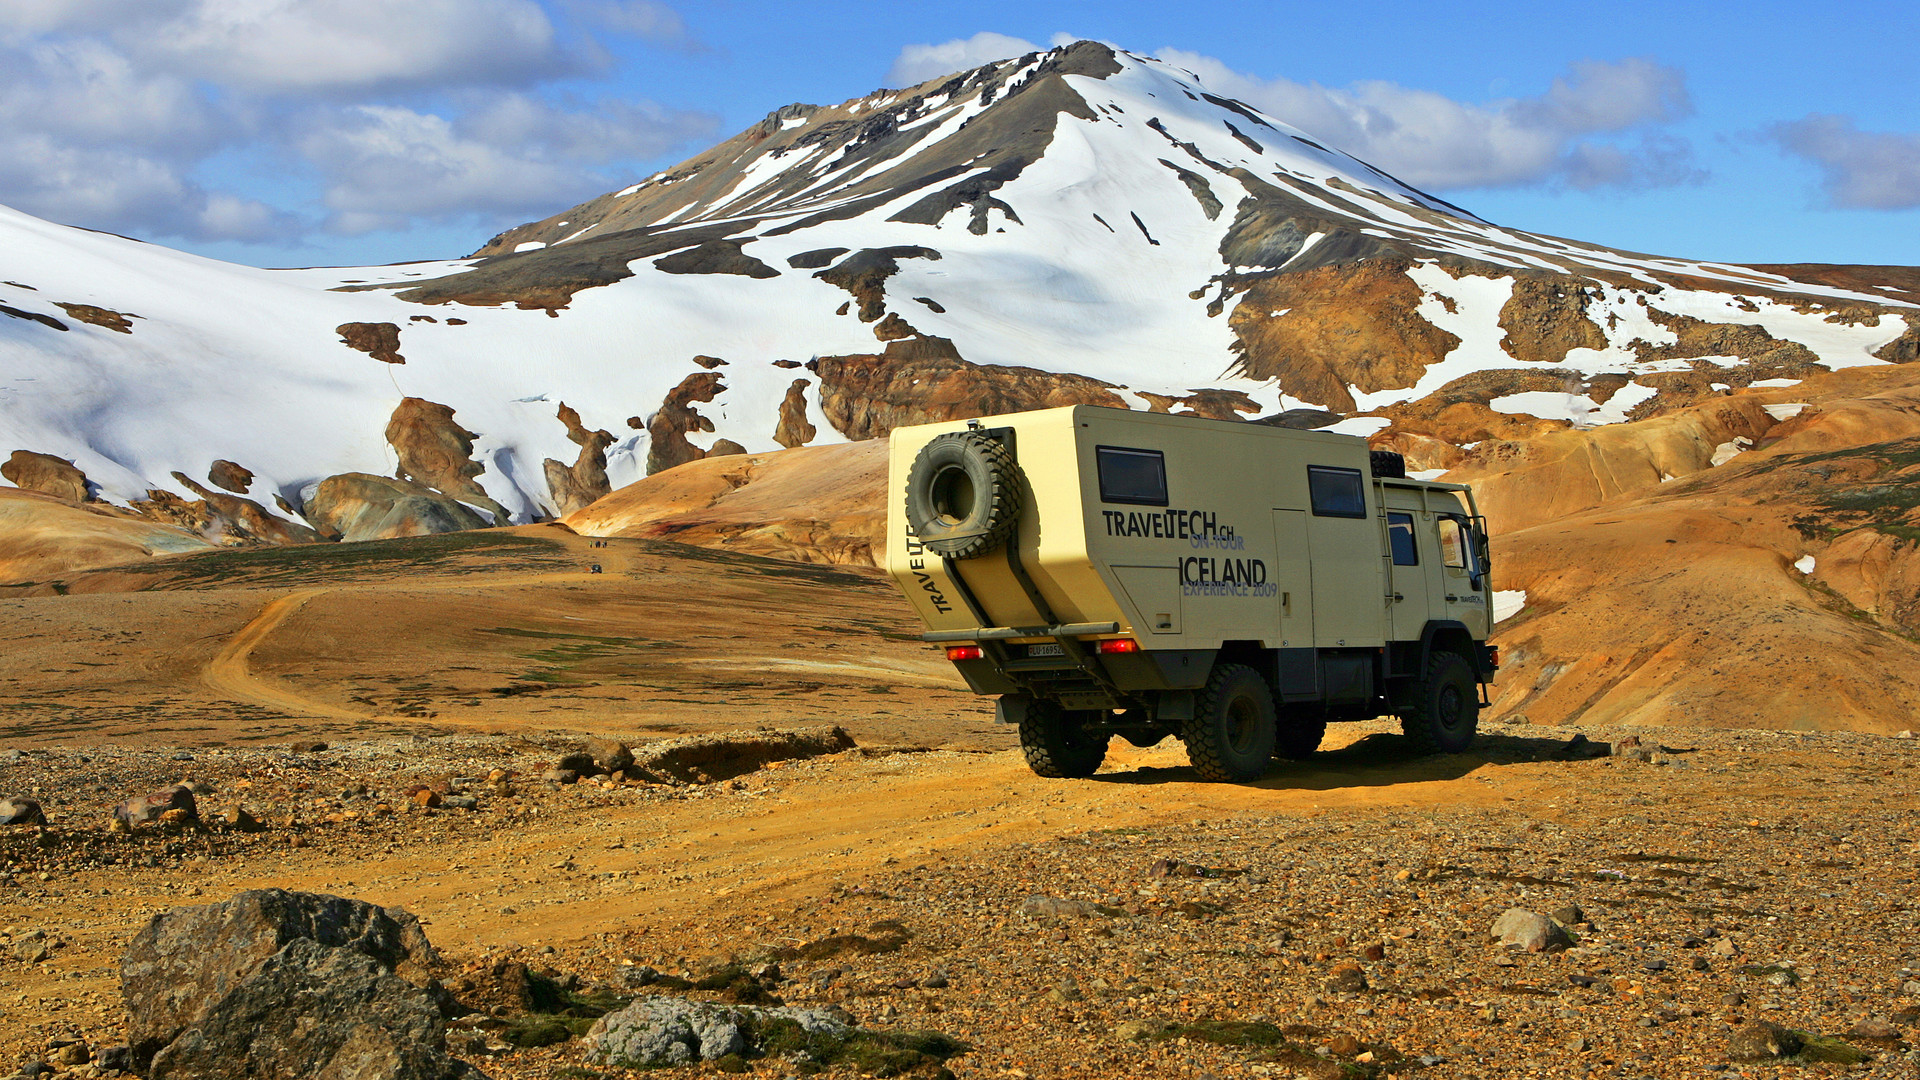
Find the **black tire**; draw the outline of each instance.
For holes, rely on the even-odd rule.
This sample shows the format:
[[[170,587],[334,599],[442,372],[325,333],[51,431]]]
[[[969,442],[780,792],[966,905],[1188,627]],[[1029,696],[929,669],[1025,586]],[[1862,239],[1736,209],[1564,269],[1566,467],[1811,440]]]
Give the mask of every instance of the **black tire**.
[[[1403,733],[1417,752],[1424,754],[1461,753],[1470,748],[1476,736],[1479,710],[1478,684],[1473,669],[1465,658],[1454,652],[1438,652],[1429,661],[1425,677],[1416,689],[1411,703],[1401,715]]]
[[[1047,778],[1081,778],[1093,775],[1103,761],[1110,741],[1107,735],[1087,731],[1087,721],[1099,714],[1093,712],[1065,711],[1056,701],[1036,700],[1028,705],[1018,728],[1022,750],[1031,769],[1036,775]]]
[[[1001,545],[1012,532],[1021,511],[1017,470],[1011,454],[1000,441],[976,430],[938,435],[925,444],[913,461],[906,484],[905,507],[907,518],[916,538],[936,555],[966,560],[989,553]]]
[[[1317,751],[1324,738],[1327,727],[1327,717],[1320,707],[1311,706],[1303,708],[1282,711],[1277,720],[1276,751],[1279,756],[1295,760],[1305,760]]]
[[[1191,764],[1204,780],[1247,783],[1265,775],[1275,748],[1276,733],[1275,708],[1271,689],[1257,671],[1242,664],[1218,664],[1196,696],[1194,717],[1183,725],[1182,735]]]

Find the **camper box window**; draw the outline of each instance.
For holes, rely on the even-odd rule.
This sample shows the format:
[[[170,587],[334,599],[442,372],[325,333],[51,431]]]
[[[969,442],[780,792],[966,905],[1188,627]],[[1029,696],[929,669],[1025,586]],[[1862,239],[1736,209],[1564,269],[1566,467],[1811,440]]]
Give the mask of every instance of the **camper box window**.
[[[1315,516],[1366,518],[1362,473],[1358,470],[1321,466],[1308,466],[1309,489],[1312,512]]]
[[[1164,457],[1161,451],[1103,446],[1097,446],[1096,451],[1101,497],[1104,502],[1165,507],[1169,504]]]

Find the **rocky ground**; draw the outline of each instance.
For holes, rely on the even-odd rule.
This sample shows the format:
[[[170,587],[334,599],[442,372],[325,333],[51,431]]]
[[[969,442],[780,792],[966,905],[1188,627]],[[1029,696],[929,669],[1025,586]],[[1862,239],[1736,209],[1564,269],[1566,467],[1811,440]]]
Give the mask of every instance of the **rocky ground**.
[[[449,1047],[495,1078],[628,1076],[587,1058],[592,1014],[643,996],[839,1008],[870,1032],[937,1031],[971,1048],[919,1071],[985,1077],[1425,1075],[1430,1077],[1912,1075],[1920,1072],[1920,894],[1911,808],[1920,779],[1920,741],[1853,734],[1607,732],[1596,737],[1645,740],[1619,757],[1584,758],[1571,729],[1495,727],[1472,755],[1412,760],[1386,722],[1337,728],[1326,751],[1249,786],[1198,784],[1174,744],[1142,751],[1116,745],[1106,770],[1088,781],[1039,781],[1010,752],[851,750],[781,761],[711,743],[675,756],[640,745],[642,782],[544,779],[577,741],[464,735],[348,743],[331,748],[33,749],[0,757],[0,795],[38,799],[50,824],[9,826],[0,842],[4,1054],[88,1076],[98,1064],[67,1064],[124,1039],[117,962],[150,914],[267,885],[345,895],[414,911],[445,958],[444,984],[474,1012],[450,1024]],[[116,800],[183,779],[197,785],[200,824],[114,826],[107,812]],[[1512,907],[1561,919],[1571,944],[1538,952],[1494,942],[1489,931]],[[1860,1057],[1850,1064],[1750,1060],[1769,1025],[1814,1038],[1804,1056]],[[695,1065],[786,1077],[806,1070],[785,1060]],[[889,1072],[884,1060],[858,1057],[825,1073]]]

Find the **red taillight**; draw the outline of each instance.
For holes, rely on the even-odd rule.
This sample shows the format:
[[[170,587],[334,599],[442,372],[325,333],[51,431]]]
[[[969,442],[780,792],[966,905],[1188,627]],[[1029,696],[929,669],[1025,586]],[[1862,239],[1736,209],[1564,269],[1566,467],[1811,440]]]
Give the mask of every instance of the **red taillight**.
[[[1487,650],[1488,661],[1490,665],[1497,668],[1499,665],[1499,648],[1496,646],[1490,646]]]
[[[984,658],[984,649],[975,643],[974,645],[958,645],[948,646],[946,650],[947,658],[951,661],[976,660]]]
[[[1140,651],[1139,643],[1135,640],[1130,638],[1100,640],[1097,645],[1097,652],[1104,654],[1111,654],[1134,653]]]

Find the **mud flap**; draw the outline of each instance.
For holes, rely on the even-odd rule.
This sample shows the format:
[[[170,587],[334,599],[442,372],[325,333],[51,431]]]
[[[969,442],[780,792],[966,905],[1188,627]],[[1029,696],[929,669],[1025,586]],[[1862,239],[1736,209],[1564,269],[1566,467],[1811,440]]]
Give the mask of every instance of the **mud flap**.
[[[995,707],[995,723],[1017,726],[1025,720],[1029,709],[1035,701],[1029,694],[1004,694],[997,699]]]

